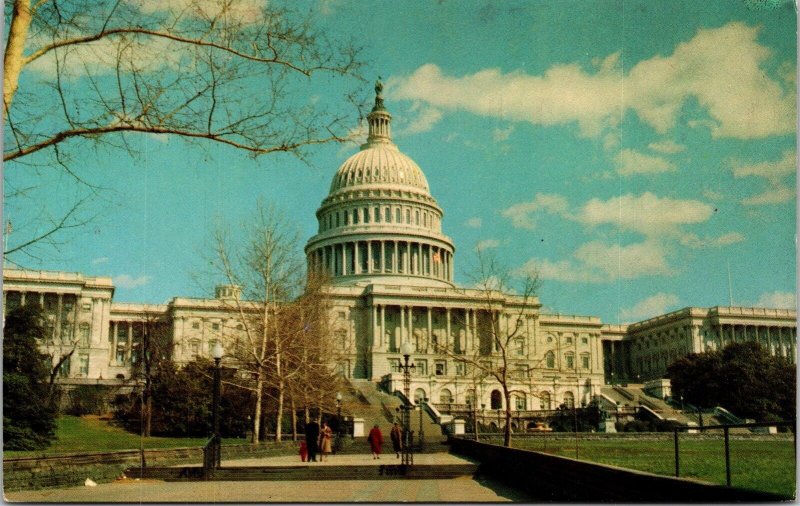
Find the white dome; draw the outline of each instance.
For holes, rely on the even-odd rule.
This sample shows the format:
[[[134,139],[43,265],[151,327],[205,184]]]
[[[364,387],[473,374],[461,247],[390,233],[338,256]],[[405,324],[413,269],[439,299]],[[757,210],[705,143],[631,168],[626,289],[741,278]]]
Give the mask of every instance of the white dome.
[[[429,187],[426,179],[420,167],[410,158],[402,153],[392,144],[373,144],[350,157],[341,166],[333,178],[330,189],[330,194],[341,189],[370,184],[381,185],[406,185],[429,194]]]

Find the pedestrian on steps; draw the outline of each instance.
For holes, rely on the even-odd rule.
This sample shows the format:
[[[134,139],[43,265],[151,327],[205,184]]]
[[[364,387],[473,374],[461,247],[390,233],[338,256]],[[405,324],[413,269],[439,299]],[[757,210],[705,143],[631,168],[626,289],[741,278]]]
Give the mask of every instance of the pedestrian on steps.
[[[383,437],[378,425],[376,423],[371,430],[367,438],[371,448],[373,459],[380,459],[380,454],[382,449]]]
[[[395,422],[391,430],[390,435],[393,447],[393,452],[394,450],[398,459],[400,456],[400,452],[402,447],[401,443],[402,435],[402,431],[400,427],[398,422]]]

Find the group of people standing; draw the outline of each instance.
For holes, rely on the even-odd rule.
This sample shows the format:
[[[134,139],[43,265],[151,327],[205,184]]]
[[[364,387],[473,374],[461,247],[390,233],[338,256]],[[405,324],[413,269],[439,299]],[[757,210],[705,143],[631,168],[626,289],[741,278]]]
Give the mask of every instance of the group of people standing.
[[[376,423],[371,430],[367,438],[373,455],[373,459],[380,459],[380,455],[382,450],[383,436],[378,425]],[[392,444],[393,450],[396,454],[398,459],[402,450],[402,429],[399,424],[400,423],[395,422],[390,432],[390,437]]]
[[[306,450],[308,455],[308,462],[317,462],[317,454],[321,453],[320,461],[326,461],[328,455],[332,454],[332,445],[333,431],[326,421],[323,421],[321,427],[316,421],[312,420],[306,424],[305,435]]]

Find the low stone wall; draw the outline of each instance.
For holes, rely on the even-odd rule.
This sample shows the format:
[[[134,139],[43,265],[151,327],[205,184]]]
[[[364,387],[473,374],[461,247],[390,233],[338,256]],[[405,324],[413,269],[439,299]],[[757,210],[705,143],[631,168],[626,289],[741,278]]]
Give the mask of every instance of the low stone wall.
[[[457,438],[450,438],[451,451],[479,461],[479,472],[505,482],[514,487],[523,490],[536,500],[560,502],[651,502],[655,503],[710,502],[760,502],[785,500],[789,498],[684,479],[663,476],[551,455],[539,452],[511,448]]]
[[[127,451],[69,454],[55,456],[6,458],[3,462],[3,485],[5,490],[15,490],[74,486],[83,484],[87,477],[99,483],[112,481],[121,475],[126,468],[139,467],[141,463],[140,450],[128,450]],[[260,444],[222,445],[222,459],[239,459],[291,454],[296,452],[298,443],[291,441],[269,442]],[[146,466],[168,466],[180,464],[202,464],[203,452],[201,447],[154,449],[144,451]]]

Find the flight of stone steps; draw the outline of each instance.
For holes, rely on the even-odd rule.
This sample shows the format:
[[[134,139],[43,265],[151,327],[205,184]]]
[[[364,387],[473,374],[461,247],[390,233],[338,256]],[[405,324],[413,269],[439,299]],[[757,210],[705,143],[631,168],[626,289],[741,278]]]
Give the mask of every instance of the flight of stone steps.
[[[343,394],[343,412],[349,416],[364,419],[365,436],[374,425],[378,425],[384,437],[384,452],[391,450],[391,443],[389,437],[389,432],[394,421],[400,421],[400,413],[398,409],[403,403],[399,397],[382,391],[377,384],[369,380],[361,380],[355,379],[349,381],[349,386]],[[425,446],[425,451],[446,451],[442,445],[447,439],[441,428],[432,418],[426,410],[422,415],[422,427],[424,432]],[[369,451],[365,439],[361,441],[357,438],[349,442],[342,441],[341,453],[359,452],[362,447],[365,452]],[[414,443],[418,444],[418,435],[420,427],[420,411],[417,409],[411,412],[411,429],[414,433]]]

